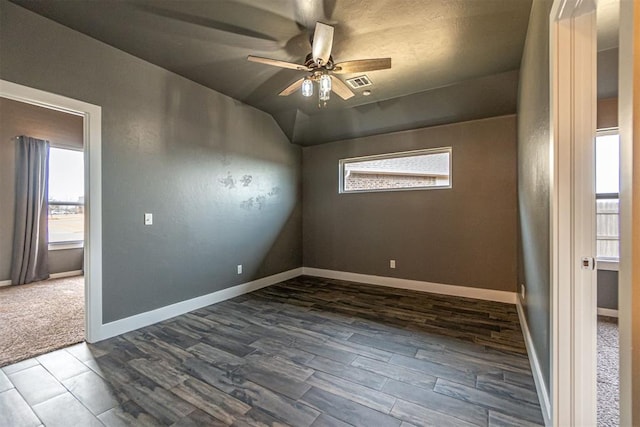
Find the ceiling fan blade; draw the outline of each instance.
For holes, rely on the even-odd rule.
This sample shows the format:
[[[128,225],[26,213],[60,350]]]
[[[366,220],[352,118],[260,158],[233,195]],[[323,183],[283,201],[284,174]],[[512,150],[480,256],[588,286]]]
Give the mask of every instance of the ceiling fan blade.
[[[298,90],[302,85],[304,78],[301,78],[290,85],[279,93],[279,96],[287,96]]]
[[[312,55],[314,60],[320,65],[325,64],[329,61],[331,53],[333,40],[334,27],[318,22],[316,24],[312,45]]]
[[[309,68],[303,65],[293,63],[289,62],[272,59],[249,55],[247,58],[248,61],[274,66],[282,68],[305,71],[309,71]]]
[[[349,88],[349,87],[338,78],[334,76],[331,76],[332,82],[332,91],[345,100],[349,99],[355,95]]]
[[[371,71],[387,69],[391,68],[391,58],[379,58],[375,59],[371,59],[347,61],[336,64],[332,72],[337,74],[354,73],[366,72]]]

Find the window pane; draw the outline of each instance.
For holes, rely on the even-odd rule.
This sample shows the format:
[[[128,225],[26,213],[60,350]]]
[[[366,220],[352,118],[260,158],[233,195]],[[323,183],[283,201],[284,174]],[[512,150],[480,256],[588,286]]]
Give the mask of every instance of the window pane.
[[[84,202],[84,169],[83,152],[72,150],[56,148],[51,148],[49,156],[49,201],[80,202]]]
[[[372,156],[368,158],[348,159],[342,161],[342,179],[343,187],[341,191],[347,192],[368,191],[379,191],[405,189],[420,189],[450,186],[450,159],[451,153],[450,149],[439,149],[437,150],[425,150],[408,153],[401,153],[379,156]]]
[[[75,205],[49,205],[49,219],[48,223],[49,229],[49,242],[54,243],[74,241],[84,241],[84,207]]]
[[[619,258],[619,199],[598,199],[596,202],[596,217],[597,251],[596,256],[599,258]]]
[[[619,135],[604,135],[596,137],[596,193],[619,193]]]
[[[84,241],[84,192],[84,167],[83,152],[72,150],[56,148],[50,148],[49,165],[48,198],[49,202],[48,229],[49,243],[80,241]]]

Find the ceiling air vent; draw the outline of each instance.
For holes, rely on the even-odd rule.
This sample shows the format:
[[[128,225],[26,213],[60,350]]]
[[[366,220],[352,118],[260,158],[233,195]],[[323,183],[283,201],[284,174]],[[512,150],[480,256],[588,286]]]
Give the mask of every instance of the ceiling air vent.
[[[373,85],[372,84],[371,80],[365,75],[349,79],[345,80],[353,89],[357,89],[369,86]]]

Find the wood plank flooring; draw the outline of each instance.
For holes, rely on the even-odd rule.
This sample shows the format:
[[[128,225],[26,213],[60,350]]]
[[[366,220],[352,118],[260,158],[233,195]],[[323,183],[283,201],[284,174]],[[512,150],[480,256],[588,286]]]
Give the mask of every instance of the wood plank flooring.
[[[516,306],[303,276],[92,345],[77,346],[67,352],[80,365],[64,372],[62,390],[35,406],[35,414],[46,416],[50,401],[77,398],[100,425],[247,426],[442,426],[474,426],[543,425],[543,421],[519,325]],[[23,370],[12,365],[3,369],[9,380],[32,382],[38,366],[23,362]],[[16,408],[16,396],[11,389],[0,393],[0,409],[4,400]],[[13,419],[30,418],[23,414],[13,414]],[[31,377],[19,374],[31,371]]]

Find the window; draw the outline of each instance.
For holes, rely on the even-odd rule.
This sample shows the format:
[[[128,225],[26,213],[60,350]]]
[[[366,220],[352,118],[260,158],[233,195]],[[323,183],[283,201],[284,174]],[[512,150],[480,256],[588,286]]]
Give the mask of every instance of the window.
[[[619,135],[617,130],[597,132],[596,141],[596,240],[597,246],[596,255],[599,260],[610,260],[617,261],[619,257]]]
[[[445,148],[429,149],[346,159],[340,160],[339,165],[340,170],[339,193],[409,190],[443,188],[451,188],[451,158],[452,150],[449,146]]]
[[[71,243],[78,243],[84,241],[84,167],[83,152],[74,150],[50,147],[49,159],[48,200],[49,201],[48,224],[49,242],[52,246]]]

